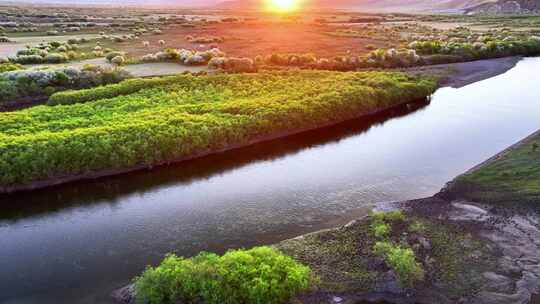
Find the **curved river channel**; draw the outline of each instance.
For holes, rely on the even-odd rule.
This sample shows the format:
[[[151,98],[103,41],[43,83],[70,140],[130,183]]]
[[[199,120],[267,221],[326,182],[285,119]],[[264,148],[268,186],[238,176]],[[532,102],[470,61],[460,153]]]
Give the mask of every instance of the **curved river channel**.
[[[435,193],[454,177],[540,128],[540,87],[539,82],[540,58],[526,58],[505,74],[458,89],[442,88],[433,95],[430,102],[404,107],[379,116],[352,121],[336,126],[172,166],[89,182],[81,182],[33,192],[0,196],[0,303],[110,303],[109,292],[127,283],[144,269],[145,265],[158,263],[168,251],[183,255],[192,255],[202,250],[221,252],[227,249],[272,243],[304,233],[342,224],[364,213],[373,203],[425,197]]]

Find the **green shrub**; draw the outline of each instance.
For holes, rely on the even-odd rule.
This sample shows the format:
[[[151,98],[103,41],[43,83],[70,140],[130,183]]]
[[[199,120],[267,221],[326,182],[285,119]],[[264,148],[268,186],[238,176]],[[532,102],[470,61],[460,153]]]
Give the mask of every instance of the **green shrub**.
[[[391,226],[386,223],[377,221],[373,221],[371,224],[371,228],[376,238],[382,239],[386,238],[389,234],[391,230]]]
[[[371,217],[373,217],[375,221],[376,220],[388,221],[389,222],[400,221],[405,220],[405,216],[403,212],[400,210],[391,210],[393,211],[379,212],[375,212],[371,213]]]
[[[9,60],[14,63],[23,64],[39,64],[44,63],[44,59],[42,56],[38,55],[19,55],[15,57],[10,57]]]
[[[395,211],[381,212],[374,212],[370,214],[371,218],[370,229],[376,238],[380,239],[384,239],[388,237],[391,232],[392,226],[391,226],[394,222],[398,221],[402,221],[405,219],[405,215],[399,210],[393,210]]]
[[[107,53],[105,57],[109,62],[111,62],[113,58],[120,56],[122,57],[126,55],[124,54],[126,53],[117,51],[114,51]]]
[[[53,54],[49,54],[44,58],[44,62],[49,63],[62,63],[67,62],[69,58],[64,54],[60,54],[57,53]]]
[[[426,232],[426,227],[422,222],[415,220],[410,224],[409,229],[410,232],[422,234]]]
[[[69,90],[56,93],[51,96],[48,101],[49,105],[69,104],[82,103],[95,100],[117,97],[118,96],[131,94],[141,90],[163,85],[172,84],[186,77],[182,76],[178,77],[172,76],[170,77],[155,78],[145,79],[141,78],[133,79],[129,79],[117,84],[106,86],[80,90]]]
[[[425,273],[421,264],[417,262],[414,252],[409,248],[403,248],[392,244],[391,242],[385,241],[381,242],[377,242],[374,246],[374,252],[379,255],[383,256],[389,267],[392,268],[397,275],[400,282],[403,287],[413,287],[416,282],[424,280]]]
[[[70,106],[30,108],[7,114],[0,113],[0,173],[0,186],[19,185],[33,181],[74,174],[85,174],[108,169],[118,169],[144,165],[154,165],[208,151],[220,150],[233,145],[241,145],[262,137],[316,127],[353,118],[430,95],[436,86],[433,81],[411,77],[398,72],[355,72],[343,73],[323,71],[289,71],[251,74],[224,74],[203,76],[181,75],[171,77],[128,81],[115,85],[62,94],[54,94],[51,103],[66,103]]]
[[[15,82],[11,81],[0,80],[0,97],[1,95],[0,102],[1,105],[1,101],[13,100],[13,99],[17,98],[18,94],[19,94],[18,91],[17,86]]]
[[[21,65],[12,63],[3,63],[1,64],[0,65],[0,73],[11,71],[14,71],[23,69],[23,67]]]
[[[300,264],[291,258],[270,247],[257,247],[249,250],[235,250],[229,251],[222,256],[209,253],[202,253],[195,257],[187,259],[173,255],[167,256],[161,264],[154,268],[148,268],[136,281],[137,303],[162,304],[184,302],[190,303],[201,302],[208,304],[241,304],[250,303],[281,304],[310,287],[311,275],[309,268]]]

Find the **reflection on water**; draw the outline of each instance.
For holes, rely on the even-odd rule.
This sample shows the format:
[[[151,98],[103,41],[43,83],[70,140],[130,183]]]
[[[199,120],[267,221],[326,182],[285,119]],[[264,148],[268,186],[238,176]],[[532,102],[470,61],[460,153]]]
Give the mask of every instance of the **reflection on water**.
[[[459,89],[443,88],[433,96],[431,103],[400,109],[384,115],[349,122],[335,127],[303,134],[168,167],[90,182],[82,182],[29,193],[24,193],[0,197],[0,269],[0,302],[15,303],[108,303],[110,290],[127,282],[149,263],[157,263],[167,251],[189,256],[201,250],[221,251],[231,248],[274,242],[306,232],[343,223],[364,212],[369,205],[381,201],[409,199],[433,194],[456,175],[537,129],[540,110],[535,72],[540,68],[540,59],[526,59],[506,74]]]
[[[198,159],[174,165],[164,166],[156,170],[148,170],[91,181],[85,181],[59,186],[49,189],[4,196],[0,196],[0,204],[5,206],[0,215],[0,220],[15,220],[42,213],[50,214],[56,210],[62,211],[71,207],[80,207],[101,202],[112,204],[121,201],[123,196],[154,191],[158,189],[180,184],[188,185],[192,182],[211,178],[224,172],[236,169],[257,161],[270,161],[312,147],[333,142],[338,142],[342,139],[365,131],[390,119],[400,117],[421,109],[429,104],[429,100],[421,100],[358,120],[345,122],[330,128],[308,132],[297,135]]]

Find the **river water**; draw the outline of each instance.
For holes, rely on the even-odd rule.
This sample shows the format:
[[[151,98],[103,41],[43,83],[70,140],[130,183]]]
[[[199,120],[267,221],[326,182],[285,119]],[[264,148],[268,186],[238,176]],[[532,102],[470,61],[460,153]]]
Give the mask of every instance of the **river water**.
[[[416,104],[373,117],[352,121],[330,128],[324,129],[167,167],[89,182],[81,182],[33,192],[0,196],[0,303],[110,303],[109,291],[127,283],[148,264],[157,264],[168,251],[183,255],[192,255],[202,250],[222,252],[226,249],[272,243],[304,233],[342,224],[362,214],[376,202],[410,199],[432,195],[457,175],[531,133],[540,127],[540,88],[539,84],[540,58],[527,58],[505,74],[458,89],[444,88],[437,91],[429,102]]]

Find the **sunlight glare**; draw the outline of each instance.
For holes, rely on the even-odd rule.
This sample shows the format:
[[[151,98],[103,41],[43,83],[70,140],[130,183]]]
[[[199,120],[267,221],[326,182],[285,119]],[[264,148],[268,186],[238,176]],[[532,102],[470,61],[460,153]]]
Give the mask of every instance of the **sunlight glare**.
[[[271,4],[273,9],[274,10],[282,12],[288,12],[296,10],[298,6],[297,0],[271,0]]]

